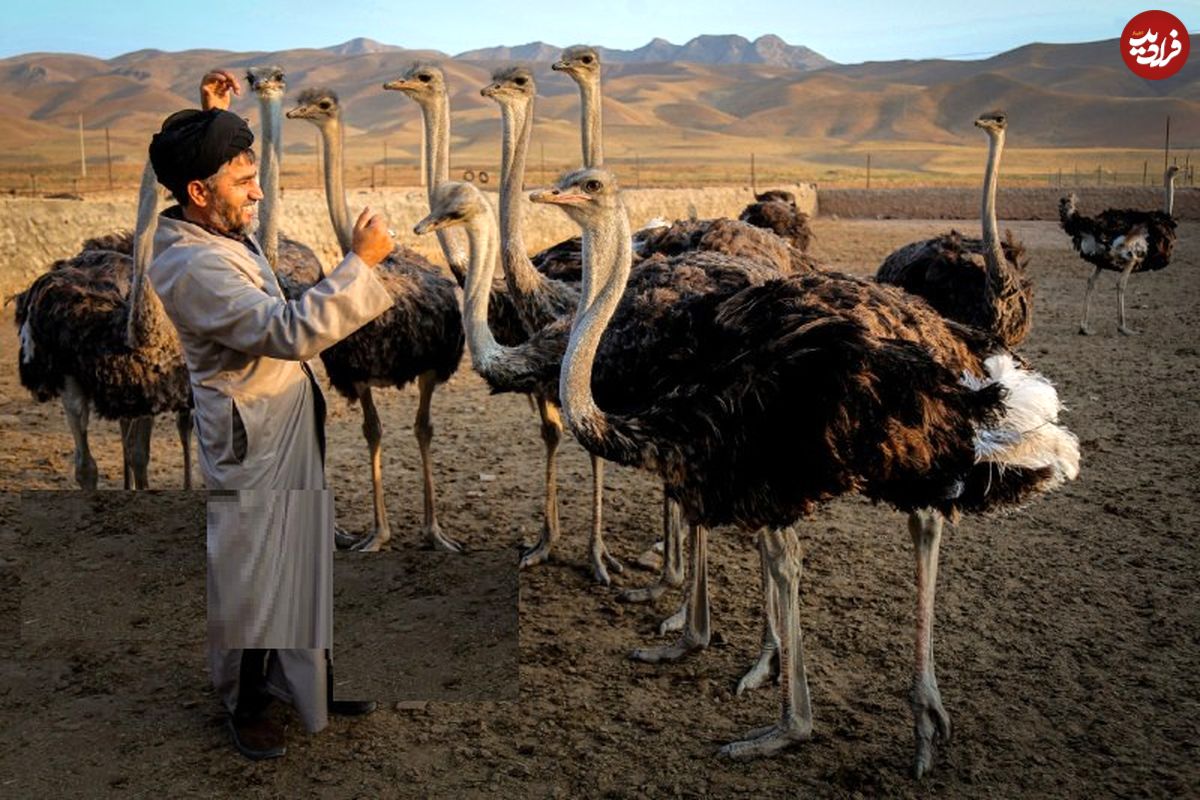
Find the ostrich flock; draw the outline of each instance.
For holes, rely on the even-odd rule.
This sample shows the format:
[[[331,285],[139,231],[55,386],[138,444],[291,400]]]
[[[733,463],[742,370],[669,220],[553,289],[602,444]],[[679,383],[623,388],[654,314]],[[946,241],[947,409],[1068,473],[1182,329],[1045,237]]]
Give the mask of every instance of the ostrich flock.
[[[415,382],[420,396],[413,428],[423,468],[423,536],[430,546],[455,553],[464,548],[439,525],[432,460],[432,395],[454,374],[468,345],[472,366],[494,392],[525,393],[538,413],[545,452],[543,533],[519,555],[523,569],[546,562],[559,537],[556,454],[568,431],[592,456],[591,570],[602,585],[623,568],[602,539],[603,471],[606,460],[652,472],[664,487],[661,572],[655,584],[624,591],[625,600],[646,601],[683,586],[683,606],[662,627],[681,632],[676,644],[635,650],[632,658],[653,662],[673,661],[710,643],[706,536],[713,525],[755,535],[762,571],[763,641],[757,660],[737,685],[739,693],[778,680],[782,696],[779,719],[720,749],[729,758],[764,756],[811,737],[813,726],[799,620],[800,545],[796,525],[822,504],[855,492],[906,513],[914,545],[917,592],[916,656],[910,696],[915,728],[914,775],[923,776],[951,729],[935,675],[932,633],[939,547],[944,520],[1023,503],[1078,476],[1080,455],[1077,437],[1057,421],[1061,403],[1050,381],[1014,351],[1031,329],[1034,294],[1023,245],[997,229],[996,188],[1007,123],[1004,112],[985,112],[974,123],[989,139],[978,239],[954,231],[895,249],[869,280],[836,273],[805,253],[812,233],[788,192],[766,192],[735,219],[661,221],[632,231],[615,174],[603,165],[599,53],[577,45],[552,66],[579,84],[583,162],[551,188],[531,192],[529,201],[556,206],[578,225],[582,235],[530,256],[523,242],[524,178],[534,116],[535,75],[523,66],[500,69],[481,93],[499,106],[503,129],[499,219],[475,185],[449,180],[451,115],[445,74],[434,64],[418,63],[384,86],[417,102],[423,119],[429,212],[414,230],[436,235],[453,280],[419,254],[399,245],[377,270],[395,301],[389,311],[320,355],[331,385],[361,410],[373,486],[374,528],[359,537],[337,529],[337,546],[376,552],[391,540],[382,475],[383,430],[372,392]],[[16,298],[20,380],[39,402],[60,397],[75,444],[75,479],[86,490],[98,485],[87,437],[89,410],[121,422],[126,487],[145,488],[153,415],[175,412],[189,489],[190,388],[179,342],[146,278],[157,211],[155,176],[148,166],[141,187],[136,231],[88,239],[78,256],[55,263]],[[1119,330],[1129,334],[1123,296],[1130,273],[1165,268],[1174,245],[1173,168],[1165,175],[1166,211],[1107,210],[1093,219],[1079,215],[1074,195],[1061,201],[1062,228],[1095,271],[1088,281],[1081,330],[1089,333],[1088,311],[1100,270],[1119,271]],[[262,107],[260,244],[292,300],[325,277],[313,250],[279,234],[284,71],[269,65],[249,69],[247,79]],[[351,227],[343,173],[343,107],[334,91],[310,87],[285,115],[313,123],[322,136],[325,191],[331,223],[344,253],[350,249]]]

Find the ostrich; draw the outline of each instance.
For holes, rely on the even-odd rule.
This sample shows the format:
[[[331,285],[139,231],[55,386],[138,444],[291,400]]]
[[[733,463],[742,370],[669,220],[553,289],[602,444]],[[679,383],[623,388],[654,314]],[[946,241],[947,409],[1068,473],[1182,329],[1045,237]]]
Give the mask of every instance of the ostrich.
[[[491,83],[481,90],[482,95],[496,101],[501,110],[503,135],[500,201],[500,242],[505,281],[516,304],[527,333],[531,335],[573,312],[578,303],[578,287],[545,277],[534,268],[525,249],[522,232],[523,202],[522,190],[528,146],[533,122],[533,106],[536,87],[531,73],[523,67],[511,67],[496,72]],[[594,578],[603,585],[610,585],[609,569],[619,573],[623,567],[608,551],[602,539],[603,462],[592,455],[593,495],[593,520],[590,551]],[[555,457],[561,428],[557,394],[551,380],[549,393],[538,392],[537,398],[548,407],[542,419],[551,418],[558,424],[545,437],[547,448],[547,506],[556,505]],[[545,526],[538,542],[522,554],[520,565],[527,568],[547,560],[559,533],[556,510],[546,517],[554,522]]]
[[[918,617],[912,701],[916,739],[914,772],[918,778],[931,768],[934,741],[948,738],[950,729],[933,670],[932,623],[938,547],[944,517],[1016,504],[1078,476],[1078,439],[1058,423],[1059,398],[1047,379],[1019,365],[993,337],[949,322],[898,289],[831,273],[809,273],[767,281],[711,303],[674,304],[644,326],[643,341],[686,335],[690,357],[664,365],[665,378],[642,392],[637,407],[604,412],[591,386],[602,336],[620,303],[631,265],[627,217],[611,172],[585,169],[563,177],[555,189],[533,192],[531,200],[558,205],[582,228],[585,242],[584,289],[561,370],[560,387],[566,421],[584,446],[605,458],[660,474],[682,506],[694,540],[703,546],[703,531],[712,525],[733,524],[746,531],[763,530],[759,545],[776,629],[781,635],[782,704],[779,722],[722,748],[723,755],[739,758],[767,755],[812,736],[812,720],[798,621],[799,544],[793,525],[823,502],[854,490],[907,512],[916,550]],[[705,619],[691,619],[679,655],[688,650],[688,636],[705,633]]]
[[[1102,269],[1121,272],[1118,284],[1119,331],[1127,336],[1137,333],[1127,323],[1125,309],[1125,293],[1130,273],[1161,270],[1169,264],[1176,239],[1176,222],[1173,217],[1174,181],[1179,168],[1172,164],[1164,174],[1164,211],[1144,211],[1133,209],[1107,209],[1095,217],[1084,217],[1076,209],[1077,198],[1073,193],[1060,201],[1060,225],[1071,238],[1074,249],[1095,268],[1088,280],[1080,329],[1080,334],[1089,335],[1093,333],[1088,323],[1091,300]]]
[[[384,84],[384,89],[399,91],[418,104],[425,127],[425,154],[426,186],[431,205],[436,188],[450,179],[450,104],[444,73],[436,66],[419,61],[396,79]],[[556,378],[528,390],[517,390],[502,379],[490,380],[493,391],[528,391],[533,398],[541,418],[541,437],[546,447],[545,494],[544,515],[538,543],[522,550],[520,567],[532,566],[546,559],[559,534],[556,457],[563,432],[563,424],[554,400],[557,396]],[[488,294],[487,320],[501,345],[508,348],[523,343],[528,337],[529,326],[552,319],[556,311],[566,312],[575,307],[575,294],[565,294],[554,306],[538,315],[539,310],[519,301],[506,276],[505,281],[493,286]],[[466,247],[456,227],[437,228],[438,240],[459,284],[466,290]],[[605,556],[593,552],[593,574],[602,583],[610,582]],[[523,282],[526,291],[534,291],[539,279],[533,278]],[[566,291],[562,284],[547,282],[551,288]],[[603,479],[592,466],[595,482]],[[512,148],[505,145],[505,158]],[[518,181],[515,192],[522,190]],[[515,147],[515,137],[508,140]]]
[[[911,243],[891,253],[877,270],[876,281],[900,286],[907,292],[923,297],[945,318],[991,332],[1010,348],[1025,340],[1031,326],[1033,285],[1026,272],[1028,260],[1023,246],[1014,240],[1010,231],[1004,241],[999,238],[995,204],[998,167],[1004,143],[1007,120],[1004,111],[994,111],[980,115],[974,122],[990,139],[982,199],[982,240],[965,238],[956,231],[927,240]]]
[[[739,216],[739,220],[759,228],[770,230],[790,244],[799,252],[806,252],[813,237],[813,233],[809,224],[809,217],[806,213],[799,211],[794,194],[784,190],[770,190],[755,195],[755,202],[747,206]]]
[[[60,396],[75,445],[75,480],[85,491],[97,489],[98,471],[87,440],[91,406],[103,418],[120,420],[124,460],[125,487],[147,488],[150,438],[154,414],[175,410],[184,461],[184,488],[190,490],[190,394],[187,371],[177,336],[144,274],[150,260],[157,202],[155,174],[147,163],[139,192],[137,227],[132,239],[122,232],[86,241],[78,256],[57,262],[16,297],[16,320],[20,341],[19,375],[22,383],[39,402]]]
[[[414,429],[421,455],[424,486],[423,531],[433,548],[460,553],[463,546],[442,532],[437,518],[430,448],[433,432],[429,413],[433,391],[457,370],[464,346],[461,315],[453,283],[440,275],[436,267],[412,251],[398,246],[378,268],[378,275],[395,298],[392,309],[320,354],[333,387],[350,401],[361,400],[364,418],[363,429],[370,455],[374,496],[374,530],[354,548],[376,552],[391,539],[382,486],[381,446],[382,428],[372,394],[373,385],[401,388],[416,379],[420,396]],[[297,107],[286,113],[289,118],[307,120],[318,127],[323,140],[326,199],[333,226],[343,253],[351,252],[352,231],[344,187],[341,109],[336,93],[325,89],[310,89],[299,95]]]
[[[285,72],[278,66],[249,67],[246,74],[247,82],[259,99],[262,120],[261,155],[259,173],[264,197],[259,207],[258,239],[263,249],[263,254],[279,277],[281,285],[289,299],[293,299],[324,278],[324,273],[320,261],[310,247],[280,233],[280,167],[282,156],[282,126],[283,116],[282,99],[286,89]]]

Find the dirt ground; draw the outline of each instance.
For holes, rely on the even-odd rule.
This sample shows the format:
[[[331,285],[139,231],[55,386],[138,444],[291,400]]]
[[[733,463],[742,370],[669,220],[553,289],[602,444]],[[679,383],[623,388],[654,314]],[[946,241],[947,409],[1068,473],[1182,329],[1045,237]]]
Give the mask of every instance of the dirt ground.
[[[908,705],[915,609],[911,545],[901,515],[851,498],[834,502],[803,526],[802,624],[815,718],[814,739],[771,760],[729,764],[713,755],[719,745],[773,719],[778,695],[770,687],[739,698],[732,689],[757,652],[759,635],[757,555],[750,536],[718,529],[710,543],[715,642],[707,651],[674,665],[648,666],[627,660],[631,648],[656,639],[656,625],[680,601],[676,592],[649,607],[621,604],[614,591],[592,585],[587,567],[588,459],[574,442],[565,442],[560,470],[564,538],[552,562],[520,574],[518,701],[393,703],[362,721],[335,720],[324,733],[308,737],[293,720],[286,759],[249,763],[230,748],[204,666],[201,629],[192,640],[10,641],[0,656],[0,795],[7,797],[697,797],[1194,797],[1200,782],[1200,553],[1197,549],[1200,433],[1196,427],[1200,354],[1195,311],[1200,302],[1200,224],[1186,222],[1170,269],[1130,280],[1130,316],[1141,336],[1117,334],[1114,281],[1106,274],[1093,309],[1094,337],[1075,334],[1087,268],[1052,222],[1018,222],[1013,231],[1029,246],[1037,288],[1035,328],[1021,351],[1056,382],[1085,453],[1080,480],[1014,514],[965,520],[944,539],[935,631],[939,681],[955,737],[937,753],[935,770],[918,784],[909,777],[913,729]],[[491,396],[466,363],[434,399],[436,472],[442,528],[476,550],[508,551],[539,532],[542,452],[536,417],[522,396]],[[37,557],[21,550],[14,519],[21,489],[73,489],[70,440],[59,404],[34,404],[17,381],[11,306],[0,326],[0,504],[0,583],[7,588],[5,623],[11,632],[14,559]],[[411,428],[416,392],[377,392],[385,430],[384,470],[395,548],[376,557],[384,564],[420,544],[420,468]],[[938,221],[854,221],[816,219],[816,254],[843,269],[867,273],[895,246],[949,227]],[[369,472],[357,409],[331,399],[329,473],[343,524],[360,531],[371,523]],[[659,493],[648,475],[610,466],[604,526],[611,548],[628,562],[657,536]],[[22,623],[76,602],[115,603],[126,587],[91,580],[85,597],[64,584],[61,598],[44,595],[20,612]],[[160,420],[150,476],[156,488],[180,488],[180,452],[170,421]],[[92,421],[102,489],[120,488],[120,453],[115,424]],[[622,587],[647,583],[653,575],[630,567],[616,579]]]

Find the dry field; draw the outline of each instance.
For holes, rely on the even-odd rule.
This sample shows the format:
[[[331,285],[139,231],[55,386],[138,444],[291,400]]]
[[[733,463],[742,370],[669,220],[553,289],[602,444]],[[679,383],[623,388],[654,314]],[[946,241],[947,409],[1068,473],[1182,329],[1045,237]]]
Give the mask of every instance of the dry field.
[[[0,792],[6,797],[698,797],[1182,797],[1200,787],[1200,555],[1195,546],[1200,439],[1195,423],[1200,358],[1194,323],[1200,299],[1200,223],[1185,222],[1171,268],[1130,281],[1130,312],[1137,338],[1116,334],[1113,281],[1106,275],[1094,308],[1095,338],[1075,334],[1086,269],[1053,222],[1015,222],[1012,230],[1029,246],[1037,289],[1035,329],[1022,352],[1056,382],[1084,448],[1081,479],[1016,514],[964,521],[945,538],[935,634],[940,685],[955,726],[953,741],[938,751],[935,771],[918,785],[907,776],[913,727],[907,706],[914,614],[911,545],[900,515],[850,498],[832,504],[803,526],[802,618],[816,725],[813,740],[772,760],[731,764],[714,758],[716,746],[772,719],[777,699],[772,690],[736,697],[731,688],[756,652],[759,637],[757,557],[749,537],[724,529],[713,534],[710,571],[717,636],[711,649],[670,667],[636,664],[625,658],[679,602],[677,593],[650,607],[624,605],[589,581],[585,537],[588,525],[587,458],[569,441],[561,460],[563,541],[553,562],[520,575],[520,693],[517,702],[406,704],[307,738],[293,721],[288,756],[278,762],[250,764],[229,748],[202,661],[201,629],[190,644],[16,644],[0,661],[0,726],[7,732],[0,760]],[[541,448],[536,419],[523,397],[491,396],[465,365],[434,398],[436,472],[443,527],[475,548],[507,551],[539,531]],[[72,488],[70,439],[58,404],[35,405],[18,384],[10,306],[0,324],[0,491]],[[377,557],[385,562],[417,544],[420,513],[420,463],[410,430],[416,393],[383,392],[378,397],[385,431],[384,472],[396,548]],[[816,254],[841,269],[866,274],[895,246],[946,228],[947,222],[816,219]],[[332,398],[328,471],[343,524],[362,530],[370,523],[370,486],[357,409]],[[613,551],[629,560],[656,537],[659,495],[647,475],[611,466],[607,475],[606,532]],[[157,488],[179,488],[181,455],[165,419],[154,441],[151,480]],[[116,425],[95,420],[92,435],[104,489],[120,486]],[[6,494],[0,533],[15,548],[15,495]],[[627,568],[621,586],[644,584],[652,575]]]

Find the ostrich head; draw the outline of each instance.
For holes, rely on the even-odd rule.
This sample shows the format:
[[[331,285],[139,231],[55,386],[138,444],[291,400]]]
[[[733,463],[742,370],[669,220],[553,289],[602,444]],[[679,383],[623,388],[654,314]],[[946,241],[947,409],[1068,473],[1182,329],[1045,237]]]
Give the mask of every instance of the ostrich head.
[[[516,99],[531,99],[536,92],[536,87],[531,71],[523,66],[514,66],[500,69],[493,73],[491,82],[481,90],[481,95],[502,103]]]
[[[991,136],[996,136],[1005,131],[1007,124],[1007,116],[1005,112],[1000,110],[996,110],[983,113],[974,121],[974,125],[982,129]]]
[[[605,215],[620,207],[620,195],[618,183],[614,174],[603,168],[584,168],[562,176],[553,189],[538,190],[530,193],[530,201],[557,205],[582,227],[588,223],[593,224]]]
[[[598,52],[593,47],[582,45],[577,45],[568,48],[563,51],[561,59],[552,65],[552,70],[566,72],[573,80],[580,81],[590,79],[594,80],[598,79],[601,64]]]
[[[1169,182],[1173,181],[1181,170],[1181,168],[1173,164],[1168,166],[1165,172],[1165,180]]]
[[[287,112],[286,116],[290,119],[302,119],[307,120],[320,127],[338,119],[341,112],[337,94],[332,89],[314,88],[303,91],[297,99],[297,106]]]
[[[396,90],[402,92],[415,101],[421,104],[430,102],[439,95],[446,93],[446,87],[444,73],[439,67],[433,64],[424,62],[417,62],[412,65],[399,77],[383,84],[384,90]]]
[[[250,87],[258,96],[264,100],[282,97],[286,88],[285,74],[281,67],[274,65],[267,65],[247,68],[246,79]]]
[[[445,228],[469,223],[473,219],[481,214],[490,214],[490,209],[482,193],[472,183],[453,181],[447,181],[438,185],[432,194],[430,213],[414,226],[414,232],[419,235],[425,234]]]

